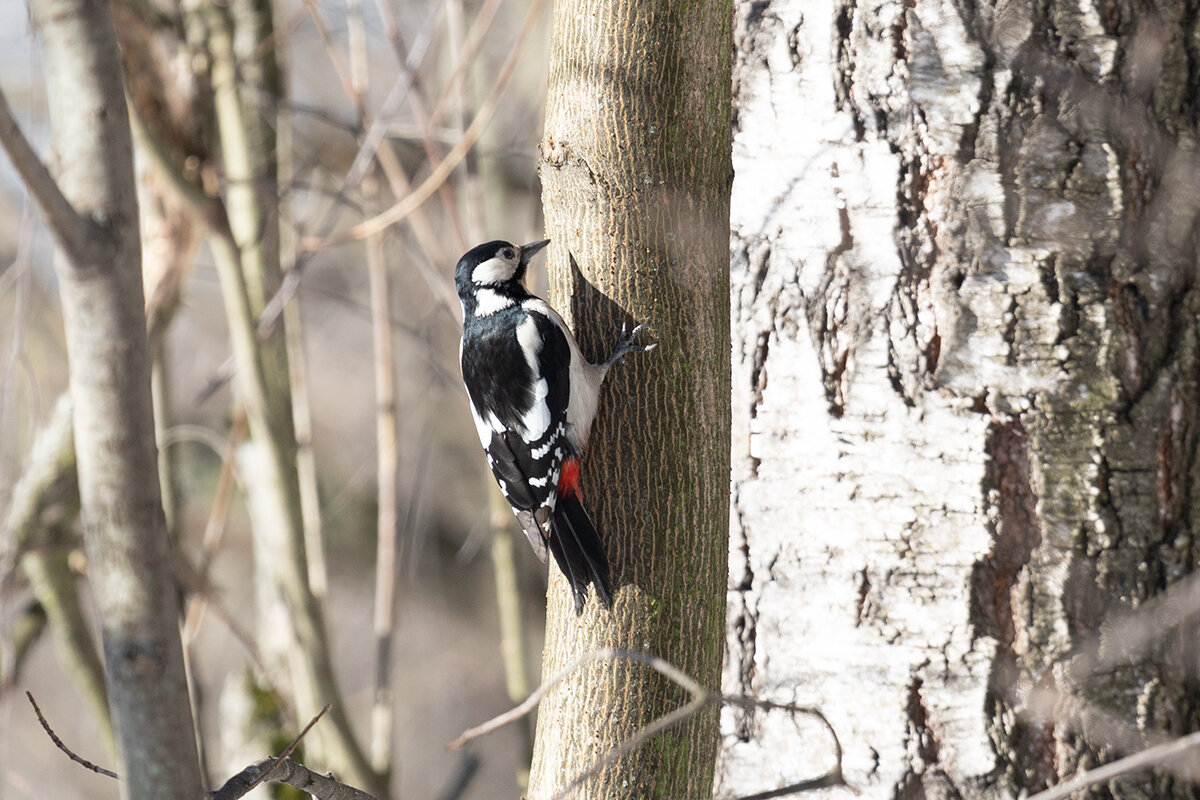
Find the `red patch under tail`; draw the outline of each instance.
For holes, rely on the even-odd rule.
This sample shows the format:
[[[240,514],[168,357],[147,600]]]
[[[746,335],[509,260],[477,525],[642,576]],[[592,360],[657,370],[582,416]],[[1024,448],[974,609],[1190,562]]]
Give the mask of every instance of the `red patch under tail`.
[[[578,457],[569,457],[562,462],[557,492],[561,495],[572,495],[582,499],[579,483],[580,466]]]

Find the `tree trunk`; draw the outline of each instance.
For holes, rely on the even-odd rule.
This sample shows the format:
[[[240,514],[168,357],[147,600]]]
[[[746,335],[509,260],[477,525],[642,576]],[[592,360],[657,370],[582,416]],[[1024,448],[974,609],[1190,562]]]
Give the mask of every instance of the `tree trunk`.
[[[284,321],[280,308],[267,308],[281,297],[275,116],[262,107],[283,101],[282,82],[270,43],[275,35],[271,4],[265,0],[237,0],[226,5],[207,2],[205,9],[218,133],[228,186],[225,197],[228,227],[212,238],[237,370],[238,399],[245,404],[251,436],[237,455],[247,492],[254,533],[258,643],[275,679],[289,677],[299,726],[316,714],[327,702],[331,707],[327,721],[314,730],[307,747],[349,782],[381,798],[388,795],[387,779],[373,770],[354,732],[334,673],[330,643],[319,602],[310,584]]]
[[[100,620],[109,698],[116,734],[122,798],[201,797],[202,787],[177,627],[178,607],[158,483],[131,138],[116,43],[108,3],[83,0],[40,0],[31,6],[46,53],[49,103],[61,190],[78,216],[50,218],[61,246],[56,264],[60,282],[69,361],[80,494],[91,583]]]
[[[1053,785],[1087,767],[1200,724],[1194,628],[1163,629],[1142,649],[1108,635],[1125,613],[1180,583],[1195,567],[1197,400],[1197,158],[1196,11],[1164,6],[1137,11],[1124,4],[945,3],[935,0],[867,5],[772,0],[738,6],[734,210],[734,542],[726,689],[820,707],[845,747],[846,779],[866,797],[1008,797]],[[834,757],[833,741],[819,729],[763,712],[726,715],[721,786],[731,795],[762,791],[824,772]],[[1145,773],[1109,783],[1096,797],[1155,798],[1194,796],[1189,783]],[[1054,716],[1039,719],[1033,686],[1050,695]],[[1100,635],[1116,659],[1095,654]]]
[[[729,4],[707,1],[683,9],[669,4],[559,0],[555,10],[541,176],[550,255],[551,297],[593,361],[606,357],[623,323],[651,322],[659,348],[611,371],[585,459],[583,495],[612,562],[616,604],[611,613],[591,601],[577,619],[564,577],[552,566],[543,675],[548,677],[579,655],[606,646],[653,653],[670,661],[709,687],[718,683],[727,558],[729,373],[727,251],[729,179]],[[548,799],[614,746],[687,699],[685,692],[639,664],[605,662],[582,669],[541,703],[528,797]],[[702,798],[710,796],[717,713],[711,709],[682,727],[660,736],[585,782],[577,797],[634,797]]]

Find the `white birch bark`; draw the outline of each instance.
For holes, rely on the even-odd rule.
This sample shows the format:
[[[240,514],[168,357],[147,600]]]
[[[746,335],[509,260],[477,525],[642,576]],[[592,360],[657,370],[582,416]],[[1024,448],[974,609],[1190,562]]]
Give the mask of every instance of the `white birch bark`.
[[[1190,523],[1195,447],[1195,197],[1193,48],[1195,13],[1163,6],[1140,18],[1128,9],[1082,4],[769,1],[736,5],[733,227],[733,495],[729,631],[724,690],[820,707],[841,738],[846,780],[866,797],[1006,797],[1052,784],[1120,748],[1068,720],[1044,726],[1022,721],[1022,690],[1036,683],[1094,705],[1144,732],[1194,730],[1194,693],[1169,647],[1150,654],[1157,671],[1083,680],[1073,673],[1079,649],[1115,614],[1152,596],[1192,570]],[[815,722],[726,710],[718,798],[761,791],[824,773],[834,759],[832,740]],[[1119,797],[1172,796],[1173,784],[1138,777],[1120,783]]]

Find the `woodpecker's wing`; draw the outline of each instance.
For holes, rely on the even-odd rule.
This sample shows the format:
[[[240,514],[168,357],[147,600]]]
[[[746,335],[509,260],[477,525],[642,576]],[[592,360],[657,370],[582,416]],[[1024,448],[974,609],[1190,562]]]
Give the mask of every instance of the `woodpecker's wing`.
[[[463,335],[462,368],[479,437],[501,489],[512,506],[536,554],[544,563],[547,553],[546,540],[550,534],[549,519],[554,508],[562,461],[571,451],[566,436],[566,418],[570,394],[570,348],[564,333],[549,316],[520,306],[512,306],[491,316],[483,330]]]

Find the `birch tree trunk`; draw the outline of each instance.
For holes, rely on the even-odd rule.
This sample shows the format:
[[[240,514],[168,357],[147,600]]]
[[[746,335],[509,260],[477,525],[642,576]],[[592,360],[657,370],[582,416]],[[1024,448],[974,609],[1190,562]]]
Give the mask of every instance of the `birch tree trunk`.
[[[611,613],[591,601],[577,619],[564,577],[552,567],[543,676],[548,677],[582,654],[603,646],[650,652],[671,661],[705,685],[715,686],[719,678],[728,515],[728,366],[729,4],[707,0],[682,8],[665,3],[558,0],[555,10],[541,174],[550,257],[551,298],[595,362],[607,356],[623,323],[651,322],[660,347],[612,369],[584,461],[583,494],[611,561],[616,603]],[[618,743],[687,700],[686,694],[640,664],[591,664],[550,694],[540,707],[528,798],[550,798]],[[659,737],[584,783],[575,797],[710,797],[717,714],[711,709],[681,728]]]
[[[56,266],[60,284],[69,363],[81,508],[92,588],[100,623],[109,700],[117,745],[122,798],[200,798],[202,787],[178,632],[178,606],[158,482],[131,136],[115,35],[107,3],[88,0],[38,0],[30,5],[46,57],[49,103],[58,176],[55,186],[12,127],[6,129],[3,143],[43,209],[59,244]]]
[[[844,747],[846,779],[866,797],[1012,797],[1058,783],[1080,769],[1200,725],[1194,612],[1143,621],[1143,647],[1110,634],[1128,611],[1188,583],[1196,559],[1197,315],[1197,15],[1194,7],[1095,3],[772,1],[739,4],[736,25],[734,185],[734,515],[726,689],[817,706],[828,716]],[[779,715],[725,713],[721,785],[731,795],[764,790],[824,772],[835,755],[828,733]],[[1107,784],[1097,798],[1194,797],[1194,784],[1145,772]],[[1036,688],[1052,699],[1053,716],[1032,718]]]

